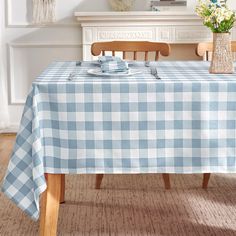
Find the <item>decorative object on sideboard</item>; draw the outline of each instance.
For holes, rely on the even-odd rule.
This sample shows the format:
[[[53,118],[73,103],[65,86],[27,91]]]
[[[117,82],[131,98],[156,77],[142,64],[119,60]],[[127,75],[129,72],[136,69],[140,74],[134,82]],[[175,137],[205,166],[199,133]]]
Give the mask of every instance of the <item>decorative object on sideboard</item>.
[[[117,11],[130,11],[134,5],[135,0],[109,0],[109,3],[112,9],[112,10]]]
[[[233,27],[236,19],[235,13],[229,9],[226,3],[219,0],[199,0],[198,4],[196,8],[196,12],[203,20],[204,25],[210,28],[213,33],[213,52],[211,64],[209,71],[211,73],[234,73],[233,56],[231,50],[231,46],[230,31]]]
[[[164,11],[181,10],[185,10],[187,5],[187,1],[185,0],[155,0],[150,2],[150,10],[153,11]]]
[[[33,23],[36,24],[46,24],[55,22],[55,10],[56,0],[33,0]]]

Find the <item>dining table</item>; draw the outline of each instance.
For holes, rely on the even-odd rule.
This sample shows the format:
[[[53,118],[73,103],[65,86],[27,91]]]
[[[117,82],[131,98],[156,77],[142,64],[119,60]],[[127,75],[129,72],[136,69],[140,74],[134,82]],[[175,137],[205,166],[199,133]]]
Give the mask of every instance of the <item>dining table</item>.
[[[3,193],[36,222],[40,217],[40,235],[56,235],[58,214],[62,190],[63,174],[136,174],[159,173],[191,174],[210,173],[236,173],[236,74],[209,74],[209,62],[203,61],[159,61],[155,62],[129,61],[130,74],[113,74],[113,76],[96,74],[101,65],[96,61],[54,61],[33,81],[26,100],[14,147],[2,186]],[[151,72],[156,69],[156,75]]]

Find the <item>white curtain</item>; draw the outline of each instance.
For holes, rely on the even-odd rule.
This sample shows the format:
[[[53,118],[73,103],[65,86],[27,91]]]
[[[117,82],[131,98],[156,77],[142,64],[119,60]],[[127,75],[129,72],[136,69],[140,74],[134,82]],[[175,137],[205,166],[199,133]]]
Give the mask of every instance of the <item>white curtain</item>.
[[[4,38],[3,40],[4,34],[4,29],[5,27],[4,22],[4,18],[5,14],[4,9],[5,9],[4,4],[5,1],[0,1],[0,129],[2,129],[6,128],[9,124],[8,104],[7,94],[7,90],[6,65],[4,65],[4,58],[6,61],[6,55],[4,51]]]

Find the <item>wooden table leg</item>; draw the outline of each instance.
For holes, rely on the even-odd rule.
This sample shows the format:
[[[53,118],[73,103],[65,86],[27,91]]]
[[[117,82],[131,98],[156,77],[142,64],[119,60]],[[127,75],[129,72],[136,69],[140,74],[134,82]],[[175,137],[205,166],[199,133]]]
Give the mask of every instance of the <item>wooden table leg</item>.
[[[103,177],[104,177],[104,174],[96,174],[96,180],[95,187],[96,189],[100,189]]]
[[[66,203],[65,202],[65,174],[61,174],[61,191],[60,200],[60,204]]]
[[[202,188],[205,189],[207,189],[210,177],[210,173],[204,173],[203,176]]]
[[[170,181],[170,175],[168,174],[162,174],[162,175],[164,181],[165,189],[170,189],[171,188]]]
[[[43,194],[41,204],[40,225],[40,236],[56,236],[57,230],[57,223],[58,219],[59,209],[61,190],[61,180],[62,178],[60,174],[47,174],[47,189]]]

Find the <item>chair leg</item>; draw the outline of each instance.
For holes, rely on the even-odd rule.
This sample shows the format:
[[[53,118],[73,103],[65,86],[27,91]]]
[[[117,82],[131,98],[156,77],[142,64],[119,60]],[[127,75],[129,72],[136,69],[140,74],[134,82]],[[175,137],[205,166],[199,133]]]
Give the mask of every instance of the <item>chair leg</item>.
[[[104,174],[96,174],[96,180],[95,187],[96,189],[100,189],[103,177],[104,177]]]
[[[210,177],[211,174],[209,173],[204,173],[203,176],[202,188],[205,189],[207,189]]]
[[[60,200],[60,204],[66,203],[65,202],[65,174],[61,174],[61,191]]]
[[[59,174],[47,174],[47,188],[45,192],[43,193],[41,205],[40,224],[40,236],[56,236],[57,230],[57,226],[59,210],[60,201],[61,189],[61,175]]]
[[[165,189],[167,189],[167,190],[171,188],[170,181],[170,175],[168,174],[162,174],[163,179],[164,181]]]

